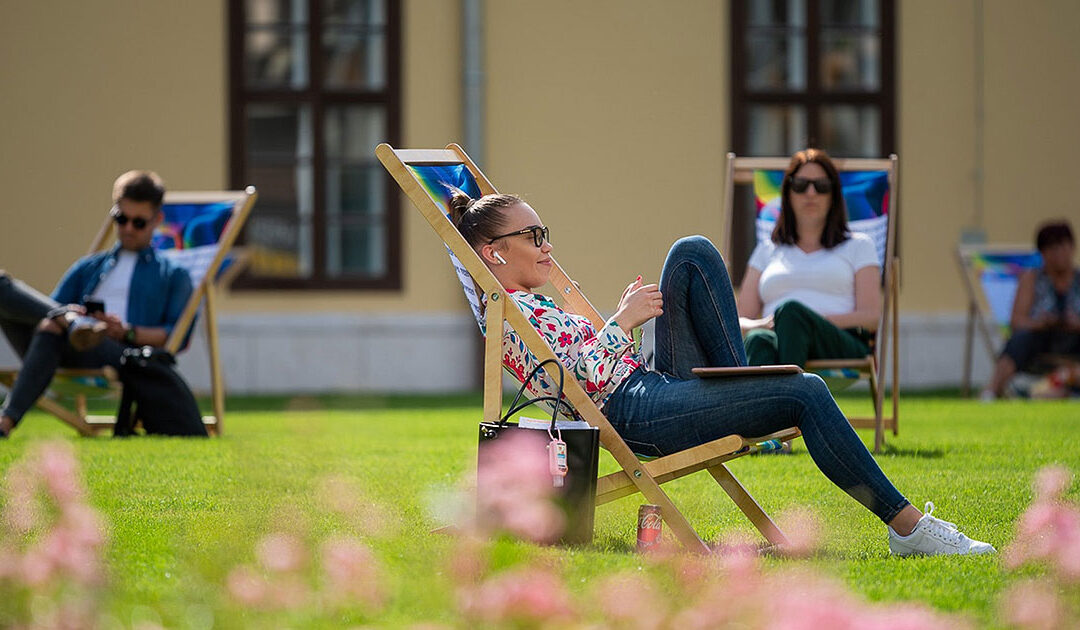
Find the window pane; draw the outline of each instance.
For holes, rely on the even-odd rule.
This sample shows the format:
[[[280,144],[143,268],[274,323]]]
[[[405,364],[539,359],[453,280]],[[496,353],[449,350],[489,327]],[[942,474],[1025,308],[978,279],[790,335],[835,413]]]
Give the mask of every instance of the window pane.
[[[825,25],[871,27],[878,27],[880,11],[878,0],[821,0],[821,22]]]
[[[246,82],[249,87],[266,88],[303,88],[308,83],[307,34],[307,0],[246,0],[245,7],[244,65]]]
[[[880,112],[877,106],[836,105],[821,108],[821,124],[822,146],[831,154],[838,157],[881,157],[880,139]]]
[[[867,34],[838,30],[823,32],[821,43],[820,69],[823,88],[837,90],[853,90],[876,91],[880,88],[880,54],[879,37],[875,34]]]
[[[801,91],[806,89],[806,65],[805,61],[806,41],[804,34],[783,31],[747,35],[748,54],[747,87],[752,90],[766,91],[771,90],[782,90]]]
[[[386,9],[384,0],[334,0],[329,3],[322,38],[325,73],[324,79],[327,87],[341,88],[382,89],[385,84],[385,45]]]
[[[805,108],[801,106],[765,105],[756,105],[749,108],[748,148],[750,156],[776,156],[789,155],[807,146],[807,117]]]
[[[386,139],[386,117],[383,108],[368,106],[328,107],[325,114],[326,178],[327,251],[326,271],[329,276],[348,274],[378,275],[386,271],[384,244],[373,241],[385,238],[383,226],[387,201],[386,178],[384,171],[371,156],[371,148]]]
[[[806,26],[806,4],[805,0],[749,0],[748,4],[748,26]]]
[[[311,114],[307,106],[253,104],[248,106],[246,113],[246,134],[247,142],[245,180],[259,189],[259,212],[252,215],[247,229],[248,243],[252,252],[252,271],[261,276],[290,277],[309,277],[313,269],[313,191]]]

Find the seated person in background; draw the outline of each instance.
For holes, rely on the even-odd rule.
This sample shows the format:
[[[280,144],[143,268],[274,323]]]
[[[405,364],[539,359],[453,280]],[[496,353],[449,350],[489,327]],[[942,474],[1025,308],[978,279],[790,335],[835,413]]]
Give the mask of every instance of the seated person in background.
[[[838,170],[824,151],[809,148],[793,155],[782,182],[781,211],[769,242],[759,243],[751,255],[738,297],[738,313],[749,365],[792,364],[804,366],[808,359],[862,358],[870,353],[869,343],[881,317],[881,271],[872,239],[866,235],[849,232]]]
[[[0,437],[7,437],[28,410],[45,391],[58,367],[83,368],[118,367],[124,345],[164,345],[193,290],[188,272],[158,254],[151,246],[153,231],[162,220],[162,205],[165,189],[161,178],[151,171],[129,171],[114,182],[112,217],[116,224],[118,242],[112,249],[84,257],[69,268],[50,298],[5,273],[0,272],[0,328],[24,361],[18,377],[0,409]],[[88,314],[83,301],[102,302],[105,310]]]
[[[643,284],[640,276],[626,287],[613,317],[597,330],[588,318],[562,310],[551,298],[534,292],[547,283],[554,263],[547,229],[531,207],[514,195],[490,195],[474,200],[459,191],[450,202],[452,222],[554,351],[570,379],[574,377],[632,449],[641,455],[668,455],[733,434],[758,437],[797,425],[816,466],[834,483],[887,524],[890,551],[897,555],[994,553],[992,545],[972,540],[944,521],[919,511],[891,484],[840,411],[822,379],[810,373],[729,378],[699,379],[691,373],[693,367],[722,367],[747,365],[732,290],[724,262],[715,247],[704,237],[687,237],[676,242],[666,257],[659,284]],[[503,364],[522,380],[537,364],[536,357],[521,344],[516,332],[507,327],[503,335]],[[656,322],[655,371],[633,349],[632,330],[654,318]],[[545,378],[529,382],[533,395],[559,396],[560,392]]]
[[[1064,221],[1045,223],[1037,232],[1036,245],[1044,263],[1041,268],[1025,272],[1019,279],[1010,320],[1012,334],[995,365],[991,380],[981,397],[987,400],[1000,397],[1009,381],[1017,371],[1026,371],[1034,366],[1036,357],[1041,354],[1065,355],[1067,359],[1080,362],[1080,271],[1074,264],[1075,242],[1070,225]]]

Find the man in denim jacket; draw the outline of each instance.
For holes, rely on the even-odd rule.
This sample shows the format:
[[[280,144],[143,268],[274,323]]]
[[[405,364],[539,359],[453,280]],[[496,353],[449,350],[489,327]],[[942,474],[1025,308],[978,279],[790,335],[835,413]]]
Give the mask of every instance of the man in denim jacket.
[[[0,328],[23,360],[22,370],[0,409],[0,437],[6,437],[49,385],[58,366],[80,368],[118,367],[124,346],[164,346],[193,290],[189,273],[151,248],[153,232],[163,219],[162,206],[165,190],[161,177],[151,171],[131,171],[120,176],[114,184],[112,217],[116,225],[118,242],[112,249],[82,258],[67,270],[50,299],[0,270]],[[103,305],[102,311],[87,312],[86,303]]]

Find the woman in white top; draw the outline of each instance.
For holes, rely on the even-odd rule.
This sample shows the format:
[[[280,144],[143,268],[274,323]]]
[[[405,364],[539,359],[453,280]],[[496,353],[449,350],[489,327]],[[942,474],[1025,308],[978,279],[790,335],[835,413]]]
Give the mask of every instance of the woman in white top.
[[[824,150],[807,149],[794,154],[782,182],[781,211],[769,242],[759,243],[751,255],[738,298],[738,309],[749,365],[792,364],[803,366],[810,359],[862,358],[870,352],[869,343],[879,321],[881,309],[880,283],[881,273],[873,241],[867,235],[849,233],[838,171]]]

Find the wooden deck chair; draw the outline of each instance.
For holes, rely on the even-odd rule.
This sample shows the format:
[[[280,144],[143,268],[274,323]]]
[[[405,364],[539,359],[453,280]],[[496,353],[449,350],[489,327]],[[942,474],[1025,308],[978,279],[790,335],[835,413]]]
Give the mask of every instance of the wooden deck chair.
[[[502,331],[505,323],[513,328],[538,361],[556,358],[552,350],[449,220],[446,183],[473,195],[492,194],[497,191],[456,143],[438,150],[397,150],[384,143],[375,149],[379,159],[444,242],[478,324],[487,331]],[[610,452],[622,470],[598,479],[597,505],[640,492],[648,502],[661,507],[662,516],[681,544],[691,551],[706,552],[708,548],[659,484],[706,469],[771,544],[785,544],[786,537],[723,463],[749,453],[757,442],[767,439],[790,439],[800,434],[793,428],[772,435],[746,439],[735,434],[665,457],[641,462],[574,379],[566,380],[564,396],[587,422],[599,429],[601,444]],[[484,350],[484,420],[498,421],[502,407],[502,334],[486,335]],[[551,281],[556,293],[577,313],[587,315],[599,328],[604,321],[556,261]],[[706,376],[728,374],[774,372],[772,368],[714,368],[700,371]],[[482,307],[481,294],[488,296],[486,309]]]
[[[241,267],[242,253],[233,250],[233,245],[248,216],[257,197],[255,188],[249,186],[244,191],[166,192],[163,204],[164,219],[153,236],[153,247],[189,271],[193,285],[193,292],[165,345],[174,355],[184,347],[192,330],[200,306],[205,302],[203,317],[210,364],[213,414],[202,417],[210,434],[221,434],[224,415],[224,385],[221,367],[215,304],[217,288],[227,283]],[[115,424],[115,416],[93,416],[87,414],[87,397],[114,396],[120,389],[115,369],[108,367],[94,370],[58,369],[48,393],[37,401],[36,406],[71,425],[82,435],[91,435]],[[114,223],[111,216],[107,216],[89,248],[89,255],[104,250],[112,246]],[[12,388],[18,369],[2,369],[0,373],[0,384]],[[70,399],[72,406],[63,404]]]
[[[848,213],[849,230],[868,234],[874,240],[882,270],[882,309],[878,329],[871,343],[872,353],[860,359],[810,360],[805,368],[820,375],[834,387],[839,383],[849,385],[859,378],[868,378],[874,413],[873,417],[852,417],[848,419],[855,428],[874,428],[874,452],[879,452],[884,444],[884,431],[890,428],[895,436],[898,431],[899,369],[898,332],[899,257],[894,253],[898,221],[898,159],[895,154],[886,159],[832,159],[839,171]],[[783,173],[790,163],[790,157],[764,158],[748,158],[729,153],[727,157],[724,212],[727,226],[724,251],[730,252],[735,213],[734,202],[735,184],[753,185],[756,200],[755,233],[757,242],[768,241],[779,212]],[[886,367],[889,350],[892,364],[891,418],[883,413]]]
[[[1042,261],[1040,253],[1029,245],[981,244],[962,244],[957,247],[957,261],[968,299],[968,308],[966,321],[963,390],[964,397],[970,395],[975,330],[978,329],[991,363],[995,360],[1009,334],[1011,314],[1020,275],[1028,270],[1041,267]]]

